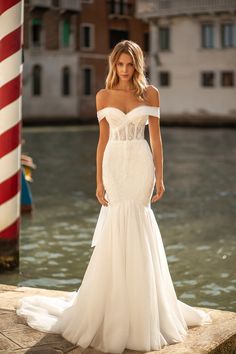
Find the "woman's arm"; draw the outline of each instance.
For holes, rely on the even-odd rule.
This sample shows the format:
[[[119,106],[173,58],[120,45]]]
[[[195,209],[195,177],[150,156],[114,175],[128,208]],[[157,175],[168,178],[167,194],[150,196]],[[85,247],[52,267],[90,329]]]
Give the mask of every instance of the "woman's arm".
[[[156,202],[157,200],[161,198],[165,190],[163,179],[163,151],[161,134],[160,127],[160,118],[149,116],[149,129],[150,143],[152,151],[153,159],[155,167],[156,185],[156,194],[152,198],[152,202]],[[149,86],[148,94],[150,105],[160,107],[160,97],[158,89],[154,86]]]
[[[109,125],[106,119],[104,117],[99,123],[99,137],[97,146],[96,157],[96,181],[97,185],[96,192],[96,196],[98,200],[102,205],[107,206],[108,202],[105,198],[105,191],[103,183],[102,168],[102,164],[104,152],[107,143],[109,138]],[[100,90],[96,95],[96,103],[97,111],[103,108],[104,107],[105,91],[106,90]]]

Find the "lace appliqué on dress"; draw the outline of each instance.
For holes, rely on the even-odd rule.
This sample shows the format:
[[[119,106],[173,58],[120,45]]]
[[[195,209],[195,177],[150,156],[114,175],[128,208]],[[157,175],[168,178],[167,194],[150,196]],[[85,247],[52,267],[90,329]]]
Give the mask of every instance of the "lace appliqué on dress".
[[[129,123],[121,128],[112,129],[110,135],[110,140],[129,140],[140,139],[144,139],[144,137],[145,123],[142,121],[136,124],[132,122]]]

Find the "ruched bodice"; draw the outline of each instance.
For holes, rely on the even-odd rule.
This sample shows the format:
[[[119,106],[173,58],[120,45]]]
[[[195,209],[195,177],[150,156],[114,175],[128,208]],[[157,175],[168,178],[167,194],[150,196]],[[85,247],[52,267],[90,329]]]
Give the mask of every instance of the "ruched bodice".
[[[97,115],[99,122],[104,118],[109,122],[110,131],[109,140],[119,140],[123,141],[144,139],[144,131],[145,127],[148,123],[148,117],[152,116],[160,118],[160,107],[143,105],[136,107],[127,113],[125,113],[119,109],[114,107],[106,107],[102,109],[97,111]]]

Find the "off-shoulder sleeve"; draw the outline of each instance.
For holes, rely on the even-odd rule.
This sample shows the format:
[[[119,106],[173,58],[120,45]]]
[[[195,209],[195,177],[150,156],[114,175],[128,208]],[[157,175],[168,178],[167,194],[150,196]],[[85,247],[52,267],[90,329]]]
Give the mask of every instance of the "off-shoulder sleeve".
[[[156,106],[150,106],[148,107],[147,108],[147,112],[148,116],[151,116],[156,117],[160,119],[160,107]],[[149,122],[149,119],[147,119],[146,124],[146,126]]]
[[[105,119],[105,109],[100,109],[102,110],[98,110],[97,112],[97,116],[99,123],[104,117]]]

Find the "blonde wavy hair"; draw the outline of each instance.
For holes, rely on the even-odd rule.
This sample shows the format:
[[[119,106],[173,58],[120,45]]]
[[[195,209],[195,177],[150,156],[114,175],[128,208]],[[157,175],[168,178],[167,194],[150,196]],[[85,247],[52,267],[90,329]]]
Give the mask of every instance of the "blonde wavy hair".
[[[119,78],[116,71],[116,65],[120,56],[122,53],[129,54],[132,58],[135,70],[132,77],[132,81],[135,95],[139,98],[144,99],[145,94],[148,83],[147,79],[144,74],[145,68],[144,56],[142,50],[138,44],[130,40],[124,40],[117,43],[108,57],[109,61],[109,71],[105,81],[105,88],[110,89],[114,88],[119,82]]]

